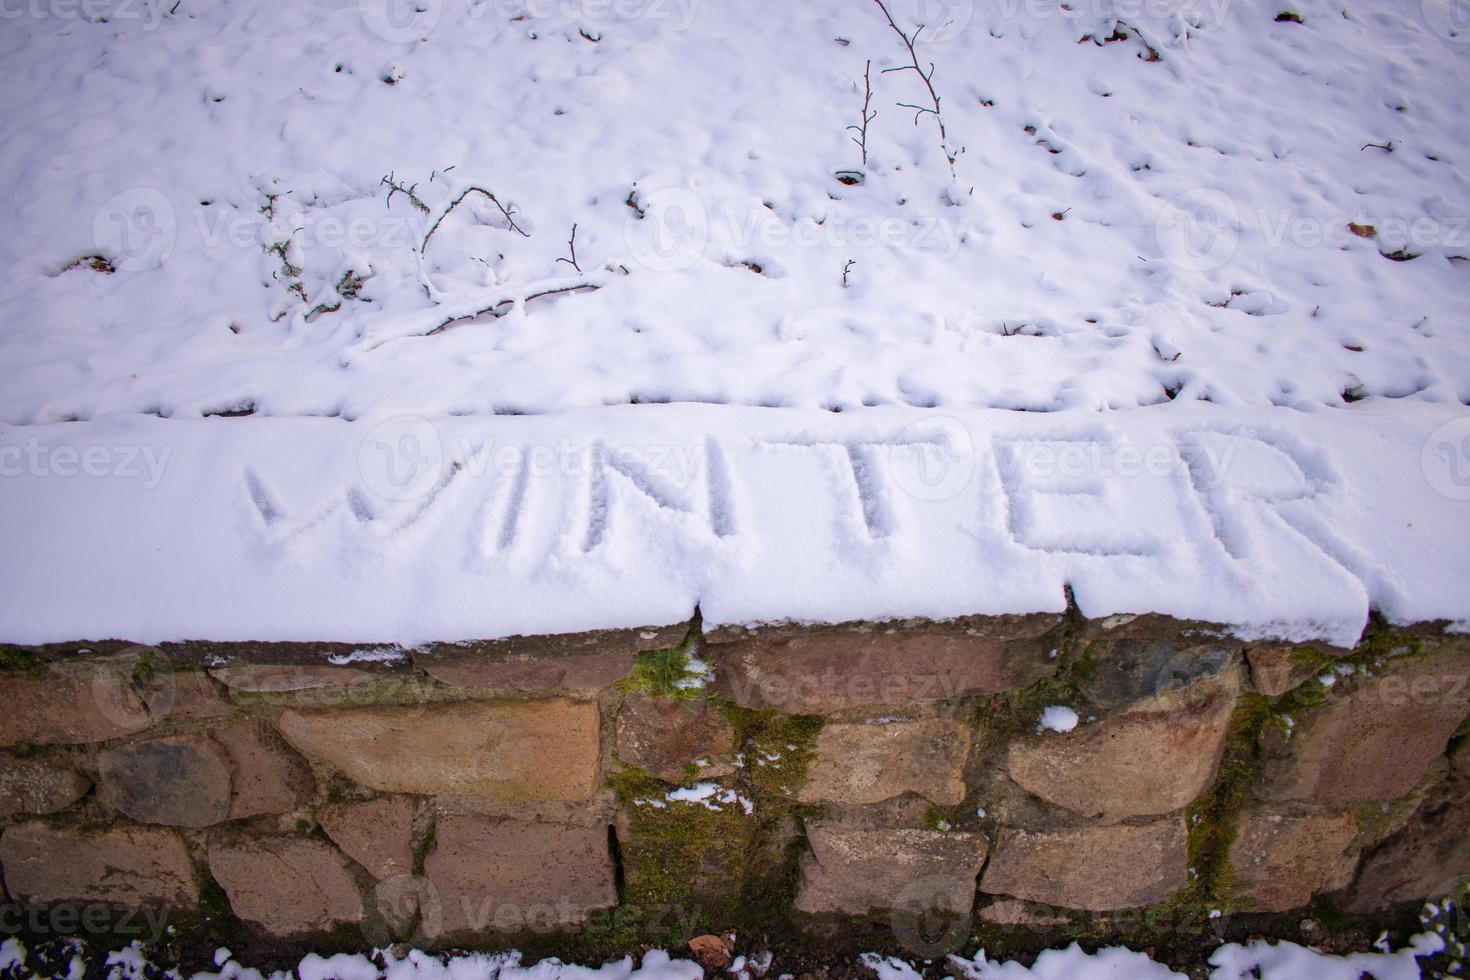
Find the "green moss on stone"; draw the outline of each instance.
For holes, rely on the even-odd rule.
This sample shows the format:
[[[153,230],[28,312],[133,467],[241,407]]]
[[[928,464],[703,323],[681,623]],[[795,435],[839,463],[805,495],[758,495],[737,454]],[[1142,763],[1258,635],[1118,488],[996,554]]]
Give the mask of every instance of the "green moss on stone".
[[[681,642],[674,647],[643,651],[637,654],[634,667],[628,677],[618,683],[618,687],[626,693],[639,693],[652,697],[680,700],[696,700],[706,696],[704,686],[709,674],[694,667],[694,656],[702,639],[700,620],[697,614],[690,629]]]

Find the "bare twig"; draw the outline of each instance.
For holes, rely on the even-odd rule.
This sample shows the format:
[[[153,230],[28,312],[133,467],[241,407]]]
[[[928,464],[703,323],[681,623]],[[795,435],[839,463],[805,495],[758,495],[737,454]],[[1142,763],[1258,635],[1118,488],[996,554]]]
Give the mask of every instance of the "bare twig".
[[[575,238],[578,225],[574,223],[571,230],[571,235],[569,240],[570,258],[560,257],[555,262],[565,262],[572,266],[579,273],[583,272],[576,257]]]
[[[1381,144],[1373,142],[1366,143],[1360,148],[1360,152],[1371,147],[1383,150],[1390,153],[1394,151],[1395,147],[1394,141],[1390,140],[1387,143]]]
[[[842,282],[845,289],[848,285],[850,269],[856,264],[855,260],[850,259],[845,263],[842,275]]]
[[[865,94],[861,117],[861,125],[849,125],[846,130],[859,132],[857,137],[849,137],[860,147],[862,167],[867,167],[866,137],[868,124],[877,116],[876,110],[870,111],[872,92],[870,78],[871,61],[869,60],[865,67],[864,79],[865,83]]]
[[[503,205],[492,192],[478,186],[471,186],[462,192],[445,210],[436,220],[425,236],[420,251],[426,250],[428,243],[444,220],[471,194],[477,193],[486,198],[498,208],[508,223],[510,228],[525,237],[532,237],[517,224],[513,216],[515,212]]]
[[[955,164],[957,155],[949,146],[946,127],[941,112],[941,99],[932,82],[936,66],[931,62],[927,72],[922,68],[916,52],[915,44],[925,25],[919,25],[912,35],[905,33],[897,24],[883,0],[873,0],[884,14],[891,28],[901,39],[910,58],[910,64],[884,69],[884,73],[913,70],[925,84],[932,106],[921,106],[899,103],[901,107],[916,109],[915,125],[924,114],[934,114],[939,131],[941,148],[950,166],[952,177],[956,175]]]
[[[449,317],[421,336],[433,336],[446,330],[456,324],[488,315],[497,318],[504,316],[519,302],[523,305],[538,299],[559,295],[568,295],[595,291],[602,288],[600,283],[583,282],[541,290],[516,299],[503,299],[481,309],[465,314]]]
[[[417,183],[405,186],[402,182],[398,181],[394,173],[389,174],[381,179],[380,184],[388,186],[389,190],[385,202],[386,206],[391,208],[391,201],[395,193],[402,193],[408,198],[411,205],[422,213],[429,214],[431,209],[415,193]]]

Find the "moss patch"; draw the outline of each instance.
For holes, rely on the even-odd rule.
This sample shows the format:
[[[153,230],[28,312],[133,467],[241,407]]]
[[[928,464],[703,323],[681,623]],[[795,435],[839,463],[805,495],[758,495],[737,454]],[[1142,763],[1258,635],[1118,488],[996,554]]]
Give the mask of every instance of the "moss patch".
[[[25,671],[31,671],[39,668],[42,662],[33,652],[16,647],[0,645],[0,670]]]
[[[695,655],[702,641],[701,618],[696,614],[689,631],[680,643],[674,647],[638,652],[632,673],[618,684],[619,689],[627,693],[640,693],[652,697],[680,700],[694,700],[706,697],[704,688],[710,676],[709,668],[697,660]]]
[[[693,936],[673,934],[691,926],[705,932],[723,927],[721,923],[733,912],[740,893],[739,886],[753,842],[755,824],[737,804],[712,809],[698,802],[683,802],[666,799],[671,787],[651,774],[635,767],[626,767],[609,778],[623,805],[626,818],[619,839],[625,878],[623,905],[639,910],[635,916],[600,924],[600,928],[614,932],[639,931],[647,941],[682,944]]]

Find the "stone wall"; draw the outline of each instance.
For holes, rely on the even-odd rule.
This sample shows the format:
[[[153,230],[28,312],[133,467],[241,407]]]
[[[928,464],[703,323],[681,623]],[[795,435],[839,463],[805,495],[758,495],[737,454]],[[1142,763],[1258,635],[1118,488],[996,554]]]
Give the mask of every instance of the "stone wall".
[[[7,930],[56,922],[57,909],[104,918],[146,910],[148,922],[295,942],[408,940],[425,946],[522,941],[529,934],[590,941],[609,951],[736,927],[773,936],[878,929],[907,951],[928,956],[996,930],[1022,927],[1067,936],[1158,931],[1313,908],[1372,918],[1452,889],[1470,872],[1470,639],[1437,628],[1371,629],[1356,649],[1242,643],[1211,627],[1148,616],[1093,622],[1068,614],[821,627],[702,630],[698,625],[402,650],[329,645],[197,644],[0,649],[0,846]],[[1070,706],[1080,722],[1065,732],[1040,727],[1044,708]]]

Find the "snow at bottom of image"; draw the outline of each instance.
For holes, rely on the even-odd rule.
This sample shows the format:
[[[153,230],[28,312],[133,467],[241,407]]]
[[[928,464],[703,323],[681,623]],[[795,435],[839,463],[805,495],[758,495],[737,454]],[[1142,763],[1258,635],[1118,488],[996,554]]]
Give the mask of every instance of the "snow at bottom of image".
[[[216,972],[183,973],[153,964],[139,943],[106,955],[107,980],[138,980],[159,975],[190,980],[320,980],[702,980],[706,971],[698,964],[657,949],[645,953],[638,967],[631,956],[594,968],[548,959],[528,966],[519,952],[461,954],[442,957],[414,950],[400,958],[379,949],[371,954],[306,955],[293,971],[264,972],[236,961],[227,948],[216,951]],[[1333,955],[1288,942],[1221,945],[1208,959],[1211,980],[1417,980],[1421,977],[1421,959],[1446,952],[1446,939],[1434,933],[1421,933],[1395,952],[1381,939],[1379,952]],[[1089,953],[1074,945],[1042,952],[1029,967],[1017,962],[990,960],[982,949],[969,958],[951,955],[942,964],[937,961],[914,962],[867,952],[857,962],[880,980],[922,980],[925,968],[938,966],[944,973],[967,980],[1188,980],[1188,976],[1158,963],[1145,954],[1114,946]],[[62,969],[34,970],[28,966],[28,949],[13,937],[0,944],[0,976],[80,980],[87,968],[81,949]],[[766,957],[758,961],[741,956],[725,970],[734,980],[753,980],[758,977],[791,979]],[[1427,975],[1457,976],[1463,964],[1452,960],[1444,973]]]

